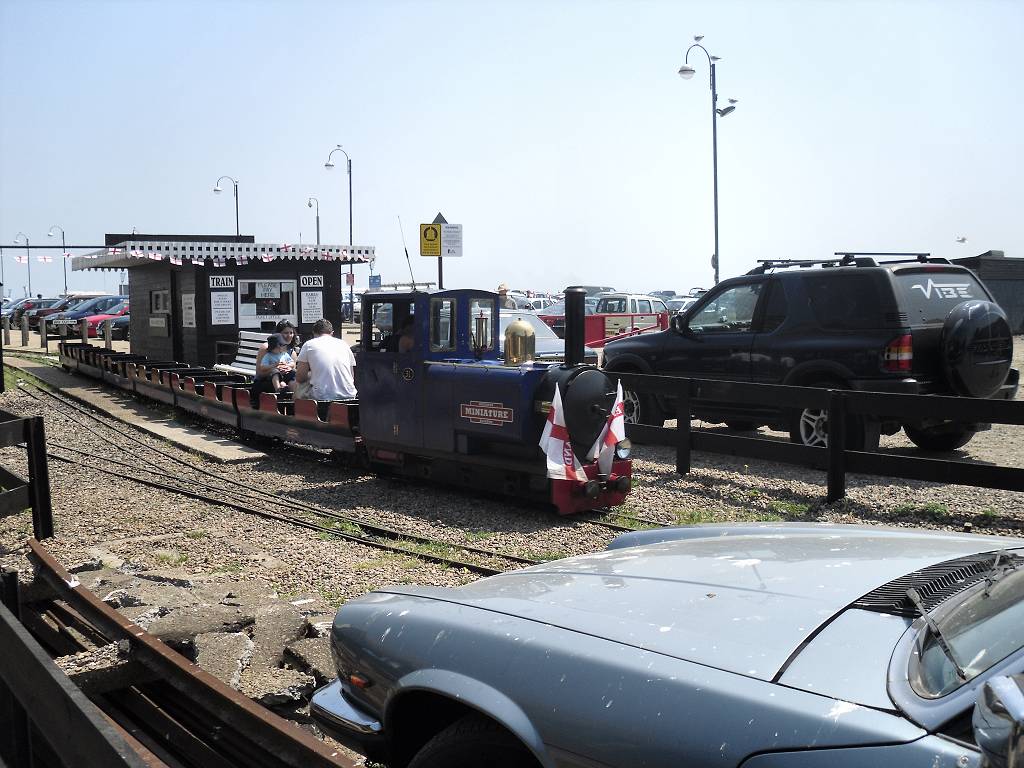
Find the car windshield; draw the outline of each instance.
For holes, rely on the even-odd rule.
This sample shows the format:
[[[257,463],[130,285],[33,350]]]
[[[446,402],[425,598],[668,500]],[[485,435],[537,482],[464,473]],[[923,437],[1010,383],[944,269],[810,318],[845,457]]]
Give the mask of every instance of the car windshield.
[[[528,313],[521,313],[511,312],[507,314],[503,311],[500,317],[499,342],[503,342],[505,333],[510,323],[515,319],[519,319],[529,324],[533,328],[536,339],[559,339],[552,329],[535,315]]]
[[[928,698],[939,698],[959,688],[1024,646],[1024,559],[1018,554],[1001,553],[1001,564],[997,562],[987,576],[966,598],[947,611],[936,616],[936,622],[942,637],[938,639],[930,629],[924,633],[911,677],[913,687],[921,695]],[[951,655],[942,649],[942,639],[947,644]],[[958,674],[957,665],[962,668],[964,678]]]
[[[118,314],[122,312],[127,310],[128,302],[121,302],[105,310],[105,314]]]

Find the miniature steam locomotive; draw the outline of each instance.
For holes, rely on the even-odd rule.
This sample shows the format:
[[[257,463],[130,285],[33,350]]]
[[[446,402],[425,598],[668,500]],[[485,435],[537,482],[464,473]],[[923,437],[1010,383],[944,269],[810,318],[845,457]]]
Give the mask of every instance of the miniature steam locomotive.
[[[628,440],[616,446],[610,471],[601,472],[597,462],[584,458],[601,433],[615,400],[615,385],[604,372],[583,363],[583,292],[567,292],[566,360],[558,364],[532,361],[532,330],[524,323],[513,323],[504,335],[499,334],[499,307],[497,294],[473,290],[365,294],[363,299],[361,337],[355,351],[358,400],[322,402],[290,398],[263,392],[254,396],[252,382],[239,375],[167,361],[157,361],[78,343],[63,343],[60,349],[62,365],[147,397],[249,433],[332,449],[348,461],[379,473],[527,499],[554,506],[561,515],[619,505],[630,491],[631,471]],[[558,387],[568,445],[582,463],[574,478],[549,477],[547,461],[538,445]],[[411,350],[400,352],[393,333],[411,315],[415,337]]]

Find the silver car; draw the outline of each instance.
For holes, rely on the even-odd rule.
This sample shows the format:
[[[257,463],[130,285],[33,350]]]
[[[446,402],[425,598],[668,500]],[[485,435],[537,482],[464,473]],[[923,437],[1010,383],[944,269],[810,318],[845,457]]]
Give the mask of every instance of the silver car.
[[[311,712],[326,732],[392,768],[456,768],[460,766],[597,766],[792,768],[959,768],[1024,765],[1024,675],[1024,540],[943,532],[804,524],[754,524],[654,530],[624,535],[603,552],[539,565],[452,589],[403,586],[377,591],[342,606],[333,625],[331,646],[340,678],[315,694]]]

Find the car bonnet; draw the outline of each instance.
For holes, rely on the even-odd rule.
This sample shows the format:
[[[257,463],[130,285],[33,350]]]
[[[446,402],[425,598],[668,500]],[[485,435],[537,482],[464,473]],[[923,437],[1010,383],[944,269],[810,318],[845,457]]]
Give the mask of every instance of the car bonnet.
[[[676,541],[614,550],[562,560],[484,579],[456,589],[397,587],[381,591],[438,599],[514,616],[766,680],[772,679],[794,652],[823,624],[862,595],[894,579],[923,567],[973,553],[998,549],[1006,540],[988,537],[902,535],[857,533],[743,535]]]

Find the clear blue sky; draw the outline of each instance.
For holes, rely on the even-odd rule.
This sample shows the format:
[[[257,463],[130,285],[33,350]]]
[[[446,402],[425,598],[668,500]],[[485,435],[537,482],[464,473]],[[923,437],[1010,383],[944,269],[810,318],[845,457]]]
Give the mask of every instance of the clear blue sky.
[[[445,264],[446,286],[559,289],[570,283],[604,284],[632,290],[685,289],[710,283],[713,246],[710,101],[706,61],[695,58],[698,76],[683,82],[676,73],[694,33],[718,56],[719,99],[739,98],[738,110],[718,122],[722,278],[745,272],[760,258],[815,258],[840,250],[928,250],[942,256],[972,255],[995,247],[1024,257],[1021,181],[1024,4],[1017,2],[489,2],[0,2],[0,243],[10,244],[19,230],[41,244],[51,224],[63,226],[71,243],[98,243],[105,232],[233,233],[234,213],[230,192],[216,197],[210,189],[222,173],[240,179],[241,230],[265,242],[313,241],[315,219],[305,200],[319,197],[323,242],[347,242],[347,189],[344,168],[323,169],[328,151],[340,142],[353,158],[355,242],[375,246],[384,282],[408,277],[397,218],[401,216],[417,279],[436,279],[436,260],[418,257],[418,226],[439,212],[464,227],[464,257]],[[52,264],[32,263],[34,291],[52,294],[63,285],[59,258]],[[20,296],[26,269],[4,248],[7,287]],[[71,287],[103,287],[102,277],[78,275]]]

